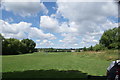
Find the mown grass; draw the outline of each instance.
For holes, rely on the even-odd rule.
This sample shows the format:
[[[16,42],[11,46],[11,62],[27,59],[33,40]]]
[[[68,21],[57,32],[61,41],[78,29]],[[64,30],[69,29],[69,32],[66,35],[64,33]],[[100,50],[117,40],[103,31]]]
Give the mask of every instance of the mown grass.
[[[13,72],[13,75],[19,76],[19,74],[23,74],[25,74],[20,72],[22,72],[29,71],[27,72],[33,73],[37,71],[40,73],[38,74],[46,73],[42,76],[41,77],[46,77],[46,76],[50,77],[50,74],[47,75],[46,72],[49,73],[50,73],[49,71],[48,70],[55,70],[55,72],[53,71],[54,73],[54,77],[58,75],[58,76],[65,73],[61,73],[58,71],[75,71],[80,71],[79,74],[84,74],[95,76],[105,76],[106,74],[106,69],[109,65],[112,60],[114,60],[118,59],[118,51],[116,50],[107,50],[109,51],[104,51],[96,52],[92,51],[80,52],[71,52],[65,53],[67,52],[62,52],[54,53],[56,52],[48,53],[42,53],[38,52],[30,54],[16,55],[8,55],[2,56],[2,68],[3,76],[14,77],[12,74]],[[72,76],[69,74],[73,74],[71,73],[65,75],[68,75],[72,77],[78,77],[78,72],[77,73],[73,73],[74,75]],[[43,70],[43,72],[41,73],[40,70]],[[37,73],[37,75],[35,76],[40,77]],[[28,76],[29,75],[24,75],[24,77]],[[65,76],[60,76],[63,77]],[[17,72],[18,74],[16,74]],[[58,74],[56,74],[57,72]],[[87,75],[83,75],[85,76]],[[34,72],[31,72],[32,71]],[[7,73],[9,74],[6,74]],[[81,76],[82,78],[82,75]]]
[[[52,69],[60,71],[77,70],[82,72],[83,73],[87,73],[87,75],[99,76],[103,76],[106,75],[106,69],[109,65],[111,61],[118,58],[117,51],[112,50],[110,51],[93,52],[83,52],[63,53],[61,52],[57,53],[51,52],[53,53],[42,53],[38,52],[30,54],[18,55],[14,55],[2,56],[2,71],[3,73],[10,72],[15,72],[20,71],[20,72],[32,70],[50,70]]]

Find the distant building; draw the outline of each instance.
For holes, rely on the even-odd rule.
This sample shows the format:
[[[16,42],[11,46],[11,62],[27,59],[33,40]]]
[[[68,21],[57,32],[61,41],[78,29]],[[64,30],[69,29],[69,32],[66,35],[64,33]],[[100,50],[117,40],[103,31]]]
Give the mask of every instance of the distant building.
[[[83,50],[80,50],[81,53]]]
[[[77,52],[75,50],[71,50],[71,52]]]

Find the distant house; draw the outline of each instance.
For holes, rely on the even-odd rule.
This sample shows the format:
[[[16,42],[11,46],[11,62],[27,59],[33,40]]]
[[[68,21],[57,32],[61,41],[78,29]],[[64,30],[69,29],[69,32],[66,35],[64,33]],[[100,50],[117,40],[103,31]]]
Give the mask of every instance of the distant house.
[[[71,52],[77,52],[75,50],[71,50]]]
[[[81,53],[83,50],[80,50]]]

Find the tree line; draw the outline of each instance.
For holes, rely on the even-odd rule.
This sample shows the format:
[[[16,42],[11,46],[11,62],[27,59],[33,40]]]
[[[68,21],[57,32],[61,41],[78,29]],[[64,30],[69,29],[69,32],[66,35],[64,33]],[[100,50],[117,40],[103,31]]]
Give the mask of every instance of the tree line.
[[[36,44],[33,40],[29,39],[18,40],[18,39],[13,38],[5,39],[0,33],[0,41],[2,41],[2,55],[14,55],[21,54],[30,53],[34,52]]]
[[[115,27],[115,28],[104,31],[104,32],[99,41],[99,44],[94,45],[96,46],[91,46],[88,48],[84,47],[83,49],[85,50],[89,50],[96,51],[110,49],[120,49],[120,25],[119,27]]]
[[[76,48],[78,49],[73,48],[67,49],[63,48],[65,49],[57,48],[36,48],[37,50],[37,52],[71,52],[73,50],[76,52],[80,52],[80,50],[84,49],[82,48]]]
[[[36,51],[40,50],[38,51],[53,52],[64,52],[68,51],[66,52],[71,52],[71,49],[58,49],[50,48],[46,49],[48,48],[40,49],[35,49],[36,44],[33,40],[29,39],[18,40],[18,39],[13,38],[5,39],[0,33],[0,43],[2,43],[2,53],[3,55],[20,54],[31,53],[35,51]],[[99,44],[94,45],[96,46],[91,46],[87,48],[86,47],[78,49],[75,49],[76,52],[80,52],[81,50],[86,51],[97,51],[101,50],[114,49],[120,49],[120,27],[116,27],[116,28],[111,29],[104,31],[104,32],[99,41]]]

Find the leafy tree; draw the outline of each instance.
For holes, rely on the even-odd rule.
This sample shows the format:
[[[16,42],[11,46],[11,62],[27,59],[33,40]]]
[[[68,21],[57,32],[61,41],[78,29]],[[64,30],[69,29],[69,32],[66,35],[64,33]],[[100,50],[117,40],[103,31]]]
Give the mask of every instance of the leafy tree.
[[[20,53],[20,47],[18,47],[22,44],[21,43],[19,40],[12,38],[8,39],[5,39],[2,43],[2,48],[3,54],[7,55],[12,54],[14,54],[15,55]]]
[[[93,51],[93,46],[91,44],[90,50]]]
[[[85,47],[84,46],[83,51],[87,51],[87,48]]]
[[[101,44],[108,48],[109,49],[118,49],[119,47],[118,48],[120,41],[119,37],[120,39],[120,34],[118,32],[120,31],[120,27],[116,28],[110,29],[104,32],[100,40],[100,44]]]
[[[93,48],[94,51],[98,51],[108,49],[106,48],[101,44],[96,44]]]
[[[29,39],[24,39],[20,42],[24,43],[24,48],[25,46],[24,50],[25,48],[25,53],[27,53],[32,52],[30,53],[34,52],[34,51],[36,44],[33,40]]]
[[[89,51],[93,51],[93,46],[92,45],[88,48],[86,49]]]
[[[120,49],[120,27],[119,25],[117,32],[118,32],[116,37],[117,39],[116,40],[117,44],[117,48]]]
[[[0,56],[2,53],[2,40],[3,42],[5,38],[0,34]]]
[[[2,54],[5,55],[11,55],[22,54],[32,52],[34,52],[34,47],[35,49],[36,43],[32,40],[28,39],[24,39],[21,41],[17,39],[13,38],[5,39],[0,33],[0,44],[1,42],[2,46],[0,46],[2,49]]]

